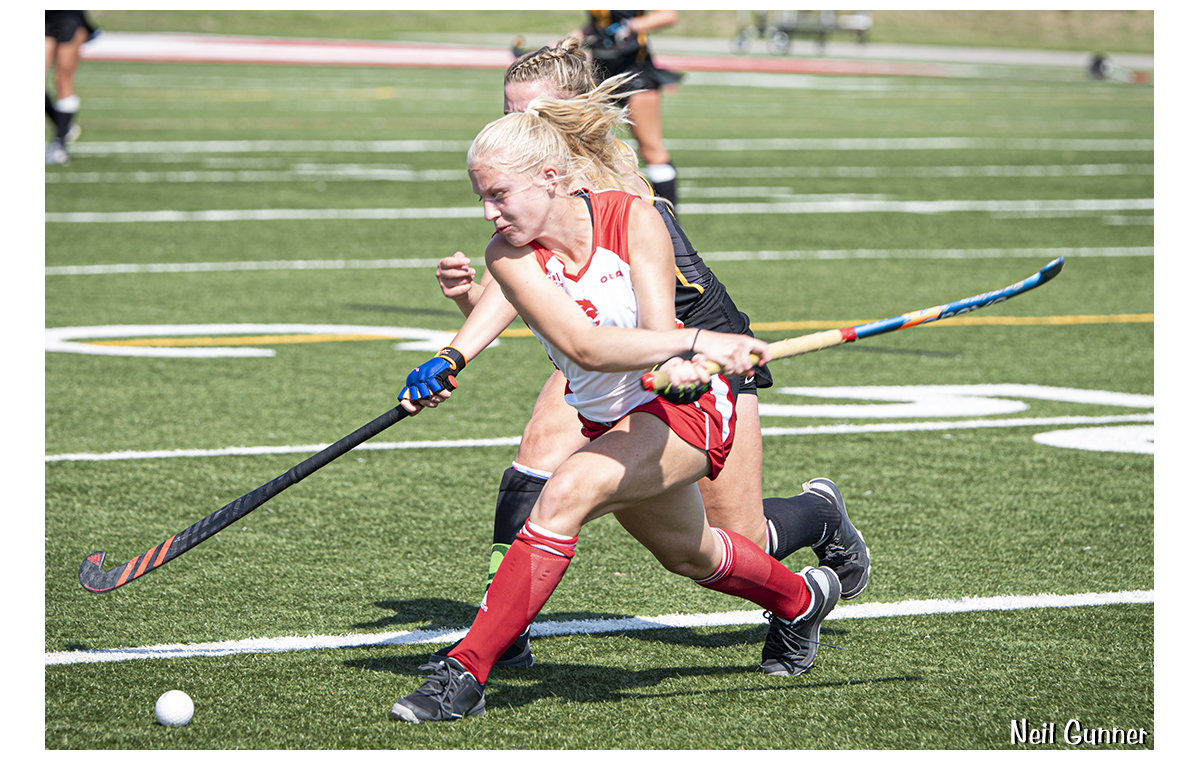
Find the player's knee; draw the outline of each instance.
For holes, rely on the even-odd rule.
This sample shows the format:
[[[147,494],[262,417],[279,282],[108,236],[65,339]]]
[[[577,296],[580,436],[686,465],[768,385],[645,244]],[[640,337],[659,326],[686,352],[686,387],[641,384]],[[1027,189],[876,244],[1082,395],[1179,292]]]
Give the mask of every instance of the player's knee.
[[[552,473],[579,444],[574,440],[564,442],[564,437],[555,427],[542,424],[536,415],[526,426],[523,432],[516,460],[527,467]]]
[[[661,556],[657,557],[661,565],[669,572],[693,579],[699,579],[704,578],[712,574],[713,568],[709,567],[705,557],[698,552],[692,555],[667,557]]]
[[[558,472],[546,483],[533,509],[530,519],[537,524],[565,535],[572,535],[571,526],[581,525],[592,506],[586,496],[594,491],[585,474],[568,470],[564,472]]]

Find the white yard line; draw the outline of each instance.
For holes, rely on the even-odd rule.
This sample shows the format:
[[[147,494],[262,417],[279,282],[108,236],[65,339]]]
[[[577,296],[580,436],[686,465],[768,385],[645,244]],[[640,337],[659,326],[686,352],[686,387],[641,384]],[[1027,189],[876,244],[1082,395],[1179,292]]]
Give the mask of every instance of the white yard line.
[[[875,423],[856,425],[845,424],[799,427],[778,427],[763,425],[762,437],[778,436],[852,434],[937,431],[1041,426],[1088,425],[1142,422],[1154,422],[1154,414],[1135,414],[1129,415],[1097,416],[1093,417],[1077,416],[983,420],[889,423]]]
[[[46,456],[45,462],[64,461],[111,461],[137,459],[193,458],[224,456],[246,456],[313,453],[324,450],[330,443],[289,446],[229,447],[217,449],[185,449],[146,451],[121,451],[102,453],[76,453]],[[362,443],[354,451],[378,450],[475,447],[518,446],[520,442],[519,436],[485,439],[459,439],[453,440]]]
[[[46,276],[65,275],[130,274],[165,273],[190,273],[244,271],[372,269],[434,269],[440,259],[391,259],[353,260],[298,260],[210,262],[180,263],[92,265],[47,267],[44,272]]]
[[[477,218],[483,221],[480,207],[452,207],[348,209],[265,209],[178,211],[169,210],[130,212],[74,212],[45,214],[45,223],[147,223],[193,222],[346,220],[392,220]]]
[[[884,178],[974,178],[1083,177],[1149,175],[1154,173],[1154,164],[1083,164],[1079,165],[895,166],[781,166],[759,167],[679,167],[679,176],[684,179],[785,179],[838,178],[861,179]],[[279,170],[243,169],[164,171],[88,172],[45,172],[44,177],[46,184],[106,184],[113,183],[158,184],[348,181],[427,182],[463,182],[467,180],[466,169],[418,170],[360,165],[307,164]],[[697,197],[697,187],[684,194]],[[769,190],[777,192],[788,188],[780,186]]]
[[[984,165],[980,166],[960,165],[928,166],[748,166],[726,167],[678,167],[678,175],[684,179],[733,178],[778,178],[782,179],[797,178],[885,178],[889,177],[912,178],[999,178],[1026,177],[1150,175],[1154,173],[1154,164],[1110,164],[1036,165]],[[74,175],[47,173],[47,177],[70,177]]]
[[[1012,215],[1067,216],[1118,211],[1154,211],[1154,198],[1129,199],[955,200],[906,201],[839,199],[794,202],[756,203],[680,203],[680,215],[695,215],[897,213],[930,215],[943,213],[976,212]],[[478,206],[458,207],[327,209],[251,209],[184,211],[79,212],[45,213],[45,223],[164,223],[187,222],[357,220],[478,219],[482,222],[482,212]]]
[[[996,248],[974,249],[859,249],[825,250],[757,251],[722,251],[702,253],[702,257],[707,261],[823,260],[870,259],[958,259],[1003,258],[1108,257],[1141,257],[1154,255],[1154,247],[1114,247],[1110,248],[1018,248],[1012,249]]]
[[[213,657],[253,653],[276,653],[293,651],[381,646],[431,645],[456,641],[466,634],[466,629],[436,629],[415,631],[402,630],[370,634],[290,636],[188,644],[171,644],[78,651],[46,652],[45,666],[206,656]],[[914,600],[888,603],[846,603],[836,607],[826,621],[958,613],[1155,603],[1153,589],[1106,593],[1046,594],[1031,596],[969,597],[955,599]],[[731,612],[703,614],[676,614],[648,617],[534,622],[531,634],[536,637],[612,633],[640,630],[756,625],[764,623],[761,609]]]
[[[763,437],[773,436],[855,434],[1021,427],[1139,423],[1154,422],[1154,414],[1071,416],[989,420],[985,419],[925,422],[846,424],[799,427],[781,427],[763,426]],[[329,443],[289,446],[229,447],[214,449],[185,449],[138,451],[119,451],[100,453],[87,452],[46,455],[43,462],[82,461],[113,461],[143,459],[199,458],[222,456],[245,456],[312,453],[328,448]],[[355,451],[378,450],[519,446],[520,436],[482,439],[458,439],[448,440],[363,443]]]
[[[284,152],[321,153],[458,153],[465,154],[470,145],[470,141],[430,140],[377,140],[369,141],[347,140],[204,140],[200,141],[154,141],[80,142],[72,145],[71,154],[78,156],[109,156],[147,154],[158,155],[205,154],[272,153]]]
[[[929,137],[925,138],[768,138],[750,139],[728,138],[702,139],[666,139],[667,148],[680,151],[840,151],[957,150],[1095,151],[1106,152],[1114,151],[1154,152],[1154,139],[997,138]]]
[[[926,138],[774,138],[752,139],[666,139],[668,149],[683,151],[730,152],[759,151],[772,152],[850,151],[995,150],[1131,152],[1154,152],[1153,139],[989,138],[952,137]],[[72,155],[87,156],[267,153],[466,153],[470,141],[441,140],[208,140],[204,141],[144,141],[78,142],[72,148]]]
[[[273,182],[277,183],[331,181],[377,181],[421,183],[451,181],[465,182],[469,179],[465,169],[431,170],[330,166],[281,170],[251,170],[245,169],[223,170],[102,172],[44,173],[46,183],[95,184],[104,183],[165,184]],[[1134,173],[1114,169],[1111,173]],[[1153,173],[1151,169],[1142,173]]]
[[[705,260],[716,261],[894,259],[1054,258],[1059,256],[1074,257],[1145,257],[1154,255],[1154,247],[1115,247],[1111,248],[922,249],[873,249],[709,252],[701,254]],[[387,269],[431,269],[437,266],[438,259],[379,259],[319,260],[304,259],[298,260],[86,265],[45,267],[44,276],[226,272],[237,271],[310,270]]]

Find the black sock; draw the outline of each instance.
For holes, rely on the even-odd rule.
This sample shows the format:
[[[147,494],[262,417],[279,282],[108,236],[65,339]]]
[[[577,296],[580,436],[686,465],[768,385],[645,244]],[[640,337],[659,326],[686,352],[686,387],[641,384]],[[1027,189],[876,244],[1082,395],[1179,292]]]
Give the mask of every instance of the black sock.
[[[55,126],[56,139],[60,141],[64,141],[70,127],[70,122],[73,115],[59,111],[55,107],[54,102],[49,93],[45,92],[45,109],[46,115]]]
[[[495,509],[492,552],[488,578],[489,585],[504,555],[531,514],[533,507],[547,480],[512,468],[508,468],[503,475]]]
[[[662,197],[671,202],[673,208],[676,202],[676,180],[672,179],[666,181],[653,183],[655,195]]]
[[[771,556],[780,561],[804,546],[812,547],[828,541],[840,525],[841,516],[836,506],[821,494],[809,491],[789,498],[768,498],[763,500],[763,510],[775,539],[772,543]]]
[[[56,108],[48,92],[46,92],[46,114],[55,125],[56,139],[60,141],[64,141],[70,129],[73,114],[60,111]]]

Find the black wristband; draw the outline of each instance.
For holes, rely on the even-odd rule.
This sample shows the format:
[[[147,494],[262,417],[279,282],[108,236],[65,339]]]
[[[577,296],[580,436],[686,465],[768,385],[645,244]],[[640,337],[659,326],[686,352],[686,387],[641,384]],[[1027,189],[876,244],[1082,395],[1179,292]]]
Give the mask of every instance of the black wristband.
[[[440,350],[434,357],[441,358],[446,361],[450,365],[449,374],[456,374],[464,368],[467,362],[463,354],[452,346],[447,346]]]

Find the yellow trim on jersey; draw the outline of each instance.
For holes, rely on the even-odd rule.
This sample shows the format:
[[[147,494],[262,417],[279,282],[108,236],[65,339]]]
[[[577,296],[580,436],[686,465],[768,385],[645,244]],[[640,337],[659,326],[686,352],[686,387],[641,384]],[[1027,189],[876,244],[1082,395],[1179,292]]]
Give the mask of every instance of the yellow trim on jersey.
[[[678,267],[676,265],[676,277],[682,286],[695,289],[699,294],[703,294],[705,292],[703,286],[696,283],[689,282]]]

